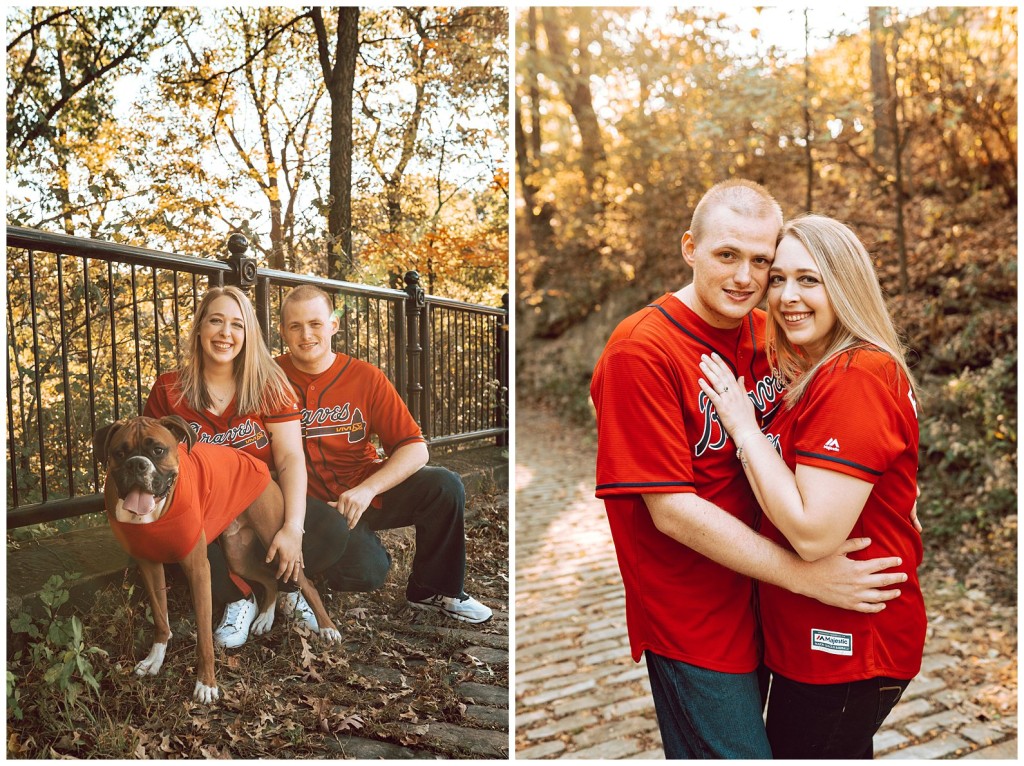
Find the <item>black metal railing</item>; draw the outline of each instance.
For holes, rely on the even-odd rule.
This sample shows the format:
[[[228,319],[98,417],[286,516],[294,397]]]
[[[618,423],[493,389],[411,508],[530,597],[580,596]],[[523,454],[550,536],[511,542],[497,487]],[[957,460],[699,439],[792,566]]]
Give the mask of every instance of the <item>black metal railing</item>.
[[[488,307],[426,295],[414,270],[405,274],[406,290],[387,289],[258,268],[240,234],[230,237],[227,258],[199,258],[18,227],[6,228],[8,361],[7,397],[8,441],[7,524],[11,528],[90,513],[102,509],[100,471],[93,457],[92,435],[100,425],[141,412],[150,385],[161,372],[176,368],[184,332],[205,289],[212,285],[237,284],[251,292],[266,342],[275,353],[283,350],[276,318],[282,296],[291,286],[313,283],[332,295],[341,318],[335,349],[378,366],[395,383],[431,446],[451,446],[484,440],[508,444],[508,296],[501,307]]]

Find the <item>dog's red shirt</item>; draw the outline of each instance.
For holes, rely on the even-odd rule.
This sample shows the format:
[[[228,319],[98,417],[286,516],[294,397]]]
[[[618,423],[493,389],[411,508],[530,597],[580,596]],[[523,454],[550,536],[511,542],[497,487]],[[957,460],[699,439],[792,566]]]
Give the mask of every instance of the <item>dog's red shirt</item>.
[[[116,539],[132,557],[160,563],[171,563],[183,560],[199,541],[200,533],[205,531],[206,541],[211,542],[261,494],[270,482],[270,472],[265,463],[239,450],[219,445],[195,444],[190,453],[183,444],[179,444],[179,474],[170,506],[158,520],[148,524],[132,524],[119,521],[110,514],[109,521]]]

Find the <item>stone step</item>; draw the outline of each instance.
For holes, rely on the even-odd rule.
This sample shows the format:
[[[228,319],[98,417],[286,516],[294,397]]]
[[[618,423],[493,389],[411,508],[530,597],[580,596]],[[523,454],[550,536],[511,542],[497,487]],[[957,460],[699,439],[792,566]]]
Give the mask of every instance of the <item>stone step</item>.
[[[357,737],[340,736],[336,738],[325,738],[323,744],[326,750],[337,757],[348,759],[372,760],[442,759],[443,755],[427,751],[419,750],[391,743]]]
[[[507,759],[509,754],[510,738],[508,733],[481,729],[474,729],[443,722],[432,722],[423,724],[409,724],[402,727],[408,736],[420,743],[436,747],[449,753],[456,752],[464,753],[480,759],[494,758]]]

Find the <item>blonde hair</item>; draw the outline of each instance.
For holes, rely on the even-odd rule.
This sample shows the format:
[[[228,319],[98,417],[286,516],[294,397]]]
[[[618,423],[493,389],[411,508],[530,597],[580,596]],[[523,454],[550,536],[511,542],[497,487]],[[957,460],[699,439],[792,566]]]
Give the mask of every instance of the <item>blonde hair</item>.
[[[841,222],[821,215],[807,214],[791,220],[783,226],[778,239],[779,244],[786,237],[793,237],[805,247],[816,263],[826,293],[836,317],[836,322],[821,359],[813,364],[788,340],[774,312],[770,312],[767,328],[767,348],[773,371],[787,386],[786,403],[791,406],[800,400],[817,371],[831,361],[839,363],[838,354],[872,346],[887,353],[903,373],[916,396],[917,386],[905,360],[906,347],[902,342],[885,305],[883,295],[869,254],[852,230]]]
[[[241,352],[235,357],[233,370],[236,387],[236,407],[238,414],[276,412],[295,402],[295,395],[284,373],[272,357],[262,337],[255,311],[249,298],[236,286],[209,288],[198,306],[186,344],[181,353],[179,379],[181,398],[194,410],[201,412],[212,405],[212,400],[203,378],[204,358],[201,346],[200,329],[214,300],[227,295],[237,303],[242,315],[245,339]]]
[[[700,242],[706,227],[706,221],[713,209],[723,206],[742,216],[760,219],[771,217],[776,220],[779,228],[783,226],[783,214],[780,206],[774,198],[763,186],[747,179],[736,178],[720,182],[709,189],[698,203],[693,212],[689,230],[695,242]]]

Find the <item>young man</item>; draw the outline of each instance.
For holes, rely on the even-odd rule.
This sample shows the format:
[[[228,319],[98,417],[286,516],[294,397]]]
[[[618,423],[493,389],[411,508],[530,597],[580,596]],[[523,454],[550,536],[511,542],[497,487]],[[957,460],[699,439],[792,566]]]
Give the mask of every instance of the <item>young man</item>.
[[[414,608],[438,611],[461,622],[480,623],[492,618],[492,610],[463,592],[465,569],[464,511],[465,493],[460,477],[446,468],[427,466],[428,450],[420,429],[394,387],[379,368],[332,350],[331,339],[338,329],[338,321],[328,294],[312,286],[297,286],[281,302],[281,332],[290,352],[277,358],[297,394],[302,410],[303,442],[306,459],[309,494],[330,504],[347,519],[350,533],[343,557],[325,572],[328,582],[339,591],[366,591],[381,587],[392,562],[376,534],[377,530],[415,526],[415,552],[405,596]],[[382,461],[370,439],[376,433],[388,458]]]
[[[881,571],[901,564],[897,557],[857,562],[843,555],[866,547],[866,540],[851,540],[835,555],[810,564],[753,531],[759,509],[736,457],[736,451],[698,383],[700,354],[716,351],[743,380],[763,424],[783,402],[763,349],[765,315],[755,308],[764,295],[782,219],[781,208],[761,185],[734,179],[712,187],[699,202],[681,242],[683,258],[693,270],[693,282],[625,319],[614,331],[596,367],[590,388],[598,420],[597,496],[604,498],[626,592],[627,623],[634,661],[645,653],[665,752],[668,758],[770,758],[757,673],[760,655],[753,577],[842,608],[875,613],[900,591],[879,589],[906,580],[906,573]]]

